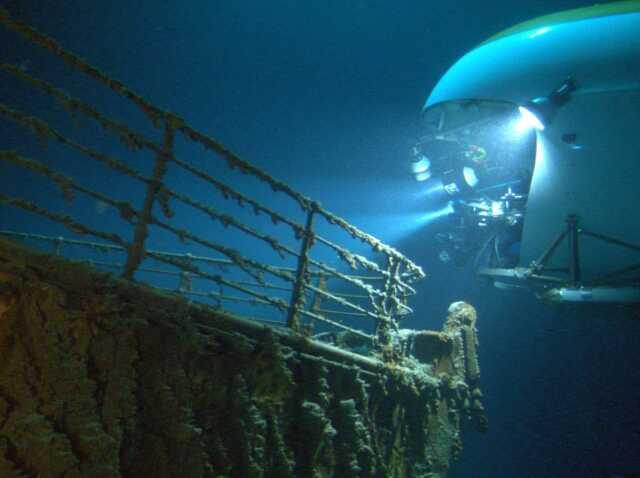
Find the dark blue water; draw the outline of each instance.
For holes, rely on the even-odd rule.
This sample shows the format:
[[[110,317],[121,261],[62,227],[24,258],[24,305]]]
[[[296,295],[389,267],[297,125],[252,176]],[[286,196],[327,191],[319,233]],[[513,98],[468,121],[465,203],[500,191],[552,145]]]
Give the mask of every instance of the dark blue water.
[[[566,311],[550,309],[526,294],[507,295],[472,278],[470,273],[440,265],[427,233],[414,219],[421,209],[413,183],[406,173],[407,152],[423,102],[443,72],[464,53],[497,31],[536,16],[592,3],[578,0],[524,0],[520,2],[474,1],[447,2],[360,0],[195,1],[191,2],[145,0],[134,2],[38,1],[22,0],[2,2],[15,17],[23,19],[156,103],[185,117],[192,125],[216,137],[243,156],[364,229],[393,244],[424,267],[429,276],[420,286],[412,327],[441,328],[448,303],[464,298],[478,307],[482,380],[490,426],[488,434],[464,433],[465,449],[450,476],[482,478],[541,477],[608,477],[640,474],[640,322],[627,319],[625,311]],[[5,59],[33,68],[22,45],[3,32],[0,52]],[[23,179],[4,176],[3,188],[28,188]],[[27,93],[5,87],[1,91],[23,102],[31,101]],[[4,132],[2,137],[12,146],[22,139]],[[3,222],[15,221],[15,217],[3,212]],[[38,229],[38,223],[24,222],[21,226]],[[64,71],[52,73],[63,79]],[[109,111],[127,116],[129,112]]]

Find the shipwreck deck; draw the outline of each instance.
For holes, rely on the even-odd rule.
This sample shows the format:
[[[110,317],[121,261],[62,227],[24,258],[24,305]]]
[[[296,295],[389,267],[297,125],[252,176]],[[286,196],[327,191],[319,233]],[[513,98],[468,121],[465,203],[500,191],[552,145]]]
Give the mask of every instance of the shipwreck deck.
[[[467,422],[484,427],[481,396],[465,347],[455,346],[463,341],[465,325],[450,319],[443,333],[431,333],[421,346],[422,362],[386,365],[372,357],[361,357],[286,331],[218,312],[78,264],[2,241],[0,252],[0,476],[94,477],[137,476],[286,477],[303,476],[429,477],[444,476],[450,461],[461,451],[460,428]]]

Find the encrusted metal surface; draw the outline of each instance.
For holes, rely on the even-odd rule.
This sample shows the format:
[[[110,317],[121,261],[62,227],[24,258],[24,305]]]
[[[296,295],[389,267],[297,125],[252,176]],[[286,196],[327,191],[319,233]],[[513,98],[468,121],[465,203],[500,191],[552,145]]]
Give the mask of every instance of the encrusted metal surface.
[[[179,275],[178,292],[189,293],[194,300],[211,299],[215,301],[243,302],[272,307],[281,312],[287,325],[303,333],[309,333],[316,321],[368,337],[382,347],[390,348],[389,331],[398,329],[400,317],[412,312],[406,299],[416,291],[409,284],[425,276],[421,268],[394,249],[323,208],[320,204],[235,154],[215,139],[193,128],[182,118],[155,105],[61,46],[54,40],[13,18],[0,7],[0,23],[28,41],[35,48],[42,47],[88,81],[94,81],[140,111],[162,138],[156,141],[125,122],[113,119],[91,103],[75,97],[51,82],[15,65],[1,64],[0,69],[15,81],[43,94],[62,107],[75,125],[81,119],[90,121],[109,137],[133,152],[146,151],[149,173],[108,149],[83,144],[65,122],[46,120],[38,112],[27,112],[24,105],[0,104],[0,119],[32,133],[43,148],[40,154],[24,154],[12,148],[0,150],[0,161],[54,183],[69,202],[96,201],[117,211],[126,226],[108,231],[104,224],[88,223],[68,210],[54,210],[38,199],[0,193],[0,204],[17,208],[63,226],[73,233],[104,240],[95,247],[108,253],[127,251],[123,260],[94,260],[95,266],[106,267],[122,266],[122,277],[139,279],[141,272],[162,269],[147,263],[150,259],[168,266],[167,274]],[[98,190],[90,186],[83,176],[70,176],[50,165],[45,149],[51,141],[86,159],[107,168],[112,175],[132,181],[143,187],[142,197],[133,199]],[[182,157],[175,144],[180,140],[203,146],[208,161],[218,161],[230,171],[247,175],[267,185],[274,195],[282,195],[298,207],[304,218],[300,221],[274,206],[278,203],[253,197],[196,162]],[[179,171],[207,184],[227,201],[241,208],[248,207],[258,216],[267,216],[274,227],[281,225],[293,232],[298,246],[287,245],[278,234],[263,230],[241,217],[221,210],[220,198],[215,201],[204,200],[171,183],[167,176],[173,171]],[[284,261],[292,261],[297,265],[285,267],[267,262],[181,224],[185,209],[195,211],[227,229],[230,234],[244,235],[260,242]],[[211,260],[225,260],[230,269],[243,272],[243,278],[226,270],[212,272],[188,250],[159,252],[148,246],[155,230],[212,252]],[[319,234],[312,220],[314,216],[324,219],[331,227],[368,246],[372,252],[366,257],[349,246]],[[328,251],[345,267],[312,256],[319,246]],[[194,278],[213,285],[218,290],[199,290],[191,286]],[[371,326],[354,326],[349,323],[355,317],[368,319],[373,322]],[[68,245],[83,246],[82,237],[69,237]],[[22,233],[33,239],[43,235],[15,229],[8,234]],[[265,275],[277,281],[268,288]],[[226,293],[225,289],[232,289],[236,295]],[[327,308],[323,302],[333,303]]]

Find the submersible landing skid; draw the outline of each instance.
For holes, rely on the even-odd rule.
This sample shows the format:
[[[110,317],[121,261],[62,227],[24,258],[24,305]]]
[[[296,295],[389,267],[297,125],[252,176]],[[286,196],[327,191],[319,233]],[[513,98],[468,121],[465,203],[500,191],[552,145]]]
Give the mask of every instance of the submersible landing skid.
[[[491,279],[499,288],[528,288],[534,290],[542,300],[553,303],[578,304],[582,303],[605,304],[618,304],[622,305],[640,303],[640,279],[637,274],[640,269],[640,264],[634,264],[620,268],[583,280],[580,249],[580,236],[588,237],[608,245],[634,252],[640,251],[640,246],[615,238],[579,227],[579,221],[576,215],[568,215],[566,222],[567,226],[554,240],[539,258],[531,263],[529,267],[505,268],[482,268],[478,270],[478,275]],[[556,265],[551,264],[554,253],[565,243],[570,248],[566,264]]]

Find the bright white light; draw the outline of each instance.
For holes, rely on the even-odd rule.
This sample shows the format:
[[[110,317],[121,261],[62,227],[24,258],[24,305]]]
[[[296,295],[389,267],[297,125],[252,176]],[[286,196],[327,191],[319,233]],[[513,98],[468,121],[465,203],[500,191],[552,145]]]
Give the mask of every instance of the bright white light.
[[[447,205],[440,209],[433,211],[428,212],[421,217],[420,222],[423,224],[429,224],[443,217],[445,217],[455,212],[452,202],[448,202]]]
[[[475,171],[472,167],[466,166],[463,169],[463,174],[465,181],[469,187],[473,188],[478,184],[479,180]]]
[[[429,169],[431,164],[429,159],[425,156],[421,156],[419,160],[415,162],[412,163],[411,168],[412,166],[412,171],[414,174],[418,174],[423,173]]]
[[[502,203],[498,201],[492,201],[491,206],[491,213],[493,217],[499,217],[503,215],[504,211]]]
[[[541,121],[536,115],[526,108],[520,105],[518,108],[520,114],[520,118],[515,122],[514,129],[517,134],[523,133],[532,129],[536,129],[540,131],[544,130],[544,125]]]
[[[529,35],[529,38],[535,38],[545,34],[549,32],[552,29],[549,27],[544,27],[536,30],[536,31]]]
[[[423,171],[425,172],[421,172],[415,175],[415,179],[420,182],[425,181],[431,177],[431,172],[429,171]]]

